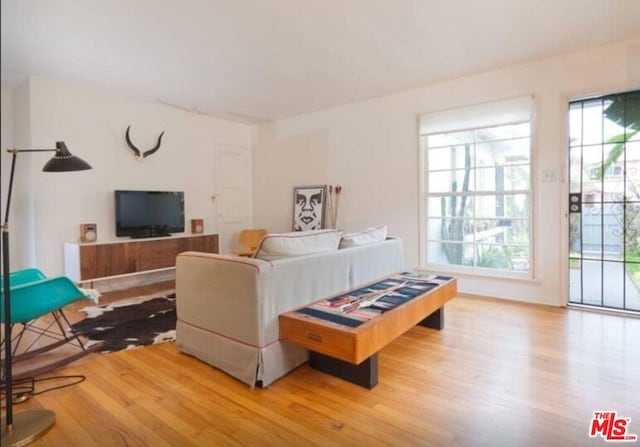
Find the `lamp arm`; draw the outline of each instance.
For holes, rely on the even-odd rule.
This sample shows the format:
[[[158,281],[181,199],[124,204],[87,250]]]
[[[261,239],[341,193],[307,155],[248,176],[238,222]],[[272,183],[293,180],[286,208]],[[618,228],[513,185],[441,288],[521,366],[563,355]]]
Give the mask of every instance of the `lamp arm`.
[[[8,231],[8,225],[10,205],[11,201],[13,184],[15,168],[16,159],[16,155],[15,151],[12,155],[12,159],[11,166],[9,183],[8,188],[8,192],[6,205],[3,223],[3,231]]]
[[[54,152],[58,149],[7,149],[7,152],[10,153],[14,154],[26,152]]]

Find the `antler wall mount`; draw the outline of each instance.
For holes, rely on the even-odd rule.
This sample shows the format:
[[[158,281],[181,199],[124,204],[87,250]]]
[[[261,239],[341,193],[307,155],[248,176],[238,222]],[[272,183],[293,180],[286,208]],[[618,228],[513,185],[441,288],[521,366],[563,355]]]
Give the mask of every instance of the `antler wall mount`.
[[[162,138],[165,132],[164,130],[159,136],[158,140],[155,146],[151,149],[143,152],[135,146],[132,142],[130,138],[130,129],[131,125],[129,125],[126,131],[125,138],[128,145],[134,153],[137,159],[141,161],[148,156],[149,156],[156,152],[160,147]]]

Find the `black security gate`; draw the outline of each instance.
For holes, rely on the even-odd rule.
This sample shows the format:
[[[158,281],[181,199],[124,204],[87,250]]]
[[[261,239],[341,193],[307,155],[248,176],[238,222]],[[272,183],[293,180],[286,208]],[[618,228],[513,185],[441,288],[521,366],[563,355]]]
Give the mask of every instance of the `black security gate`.
[[[640,90],[570,102],[569,113],[569,303],[628,311],[640,312]]]

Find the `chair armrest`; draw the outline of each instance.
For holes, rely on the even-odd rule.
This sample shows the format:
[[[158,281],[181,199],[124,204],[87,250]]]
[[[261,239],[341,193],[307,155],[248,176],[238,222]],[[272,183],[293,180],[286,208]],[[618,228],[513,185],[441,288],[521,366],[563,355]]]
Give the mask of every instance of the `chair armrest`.
[[[24,323],[61,308],[70,303],[83,298],[87,298],[85,294],[70,280],[66,277],[59,277],[43,279],[29,283],[22,284],[11,288],[11,314],[10,319],[11,323]],[[0,320],[4,321],[4,309],[0,309]]]
[[[35,268],[28,268],[26,269],[18,270],[10,273],[9,277],[10,283],[12,288],[23,284],[30,283],[41,280],[46,279],[46,276],[39,270]],[[4,287],[4,281],[0,281],[0,292]],[[4,278],[1,275],[0,278]]]

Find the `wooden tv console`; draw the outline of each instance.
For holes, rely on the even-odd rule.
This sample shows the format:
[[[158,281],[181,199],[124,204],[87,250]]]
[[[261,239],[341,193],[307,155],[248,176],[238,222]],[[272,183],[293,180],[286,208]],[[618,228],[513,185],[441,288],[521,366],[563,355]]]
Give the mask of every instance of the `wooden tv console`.
[[[166,237],[146,239],[135,239],[101,243],[65,243],[64,247],[65,269],[66,276],[78,283],[134,274],[165,270],[175,268],[177,254],[186,251],[198,251],[212,253],[218,253],[218,234],[209,235],[191,235]]]

